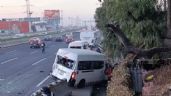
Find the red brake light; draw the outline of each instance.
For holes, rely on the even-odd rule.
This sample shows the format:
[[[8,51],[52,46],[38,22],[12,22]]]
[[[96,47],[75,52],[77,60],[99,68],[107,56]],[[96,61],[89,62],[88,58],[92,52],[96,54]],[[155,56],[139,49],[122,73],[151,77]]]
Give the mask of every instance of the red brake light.
[[[72,72],[71,76],[72,77],[70,78],[75,80],[78,72]]]

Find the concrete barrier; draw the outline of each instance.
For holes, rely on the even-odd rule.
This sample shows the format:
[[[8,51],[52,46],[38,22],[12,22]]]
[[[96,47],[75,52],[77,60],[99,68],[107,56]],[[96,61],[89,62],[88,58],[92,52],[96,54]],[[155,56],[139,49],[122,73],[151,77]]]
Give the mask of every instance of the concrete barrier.
[[[52,92],[55,92],[55,88],[57,87],[61,87],[59,86],[67,82],[65,81],[67,80],[58,80],[58,81],[50,83],[50,84],[41,88],[32,94],[31,96],[54,96],[54,93]],[[67,96],[69,96],[68,94]]]
[[[28,40],[33,37],[38,37],[43,39],[44,38],[47,36],[51,35],[56,36],[60,36],[64,34],[68,33],[70,32],[56,33],[52,32],[51,34],[36,35],[32,35],[24,37],[18,38],[8,38],[2,39],[1,37],[0,42],[0,48],[2,48],[12,46],[21,44],[28,43]]]

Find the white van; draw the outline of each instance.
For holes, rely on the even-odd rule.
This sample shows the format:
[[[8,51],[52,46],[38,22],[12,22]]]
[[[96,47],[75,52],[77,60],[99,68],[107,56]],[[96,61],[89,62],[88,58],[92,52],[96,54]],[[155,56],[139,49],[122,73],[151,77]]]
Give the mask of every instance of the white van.
[[[100,53],[95,52],[90,50],[74,49],[68,48],[61,48],[63,49],[59,49],[57,53],[56,58],[53,65],[52,72],[52,76],[59,78],[57,79],[67,80],[69,86],[74,86],[83,87],[88,83],[96,83],[94,82],[102,81],[107,79],[104,70],[105,72],[105,63],[106,59],[104,55]]]
[[[74,41],[70,43],[69,42],[68,48],[82,49],[87,49],[88,45],[88,42],[82,41]]]

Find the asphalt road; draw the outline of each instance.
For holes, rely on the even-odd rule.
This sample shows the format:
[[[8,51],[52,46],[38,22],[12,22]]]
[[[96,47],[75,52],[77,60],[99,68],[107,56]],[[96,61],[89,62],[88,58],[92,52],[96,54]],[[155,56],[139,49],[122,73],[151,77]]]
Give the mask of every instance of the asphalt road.
[[[6,48],[1,48],[0,51],[0,96],[29,96],[34,92],[44,86],[46,86],[50,83],[54,81],[50,75],[50,74],[55,57],[56,53],[59,48],[66,48],[68,45],[64,42],[60,42],[48,41],[47,43],[46,41],[46,46],[45,53],[41,53],[41,49],[30,49],[28,44],[24,44],[13,46]],[[84,90],[75,89],[67,87],[66,84],[60,86],[58,95],[56,96],[63,96],[68,92],[72,90],[73,92],[77,93],[85,92],[91,90],[91,88],[88,88]],[[73,33],[74,39],[75,40],[79,40],[79,33]]]
[[[41,49],[30,49],[28,44],[23,44],[0,49],[0,96],[29,96],[34,92],[43,86],[45,86],[54,80],[49,76],[49,75],[51,71],[52,67],[55,57],[56,53],[59,48],[65,48],[68,46],[65,42],[61,42],[48,41],[46,44],[45,53],[43,53],[42,54]],[[79,40],[79,33],[74,33],[74,38],[75,40]]]
[[[46,42],[47,47],[46,48],[45,53],[41,53],[41,49],[30,49],[28,45],[29,44],[25,44],[14,46],[7,48],[0,49],[0,96],[28,96],[33,92],[44,85],[49,83],[50,81],[51,83],[51,77],[49,76],[50,70],[51,72],[53,61],[54,63],[55,55],[56,53],[59,48],[64,48],[68,45],[63,42]]]

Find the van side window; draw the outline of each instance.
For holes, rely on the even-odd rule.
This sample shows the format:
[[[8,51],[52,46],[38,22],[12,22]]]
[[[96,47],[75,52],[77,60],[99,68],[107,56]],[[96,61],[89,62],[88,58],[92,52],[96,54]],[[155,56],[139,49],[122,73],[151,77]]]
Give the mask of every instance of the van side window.
[[[92,65],[93,69],[100,69],[104,67],[104,62],[102,61],[93,61],[92,63],[93,67]]]
[[[89,70],[96,69],[100,69],[104,67],[104,61],[80,61],[78,64],[78,70]]]
[[[87,61],[80,61],[78,64],[78,70],[91,70],[91,62]]]

